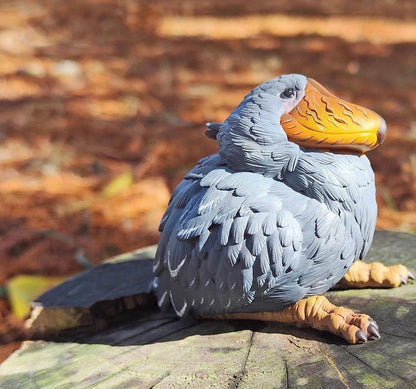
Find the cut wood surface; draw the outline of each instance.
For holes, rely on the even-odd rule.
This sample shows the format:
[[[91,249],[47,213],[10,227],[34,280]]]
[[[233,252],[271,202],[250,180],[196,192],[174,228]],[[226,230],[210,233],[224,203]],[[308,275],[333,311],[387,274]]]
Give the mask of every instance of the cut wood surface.
[[[395,289],[373,289],[330,291],[326,295],[332,302],[369,314],[376,319],[381,329],[381,339],[358,345],[350,345],[331,334],[274,323],[239,321],[198,320],[191,318],[179,320],[170,314],[159,311],[149,290],[151,279],[151,261],[155,251],[154,247],[121,256],[67,281],[41,296],[33,305],[31,322],[33,336],[44,339],[28,341],[0,366],[0,388],[11,388],[237,388],[416,388],[416,287],[414,281]],[[366,260],[392,264],[401,263],[416,271],[416,235],[377,230],[372,248]]]

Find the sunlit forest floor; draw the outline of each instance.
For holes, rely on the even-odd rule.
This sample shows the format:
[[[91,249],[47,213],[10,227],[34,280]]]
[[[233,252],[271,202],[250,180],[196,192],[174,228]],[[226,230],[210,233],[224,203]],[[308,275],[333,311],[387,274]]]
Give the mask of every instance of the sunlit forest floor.
[[[376,2],[358,0],[318,2],[311,0],[258,0],[254,2],[214,0],[200,2],[189,0],[103,0],[43,1],[15,0],[0,3],[0,285],[16,274],[69,275],[83,270],[81,258],[97,263],[109,256],[158,242],[157,227],[173,188],[198,159],[216,151],[216,143],[204,136],[204,122],[222,121],[249,90],[258,83],[282,73],[299,72],[314,78],[342,97],[373,109],[385,118],[389,129],[387,142],[369,155],[376,173],[379,210],[378,227],[414,231],[416,227],[416,6],[413,0],[380,0]],[[22,323],[10,313],[6,299],[0,299],[0,361],[17,347],[22,336]]]

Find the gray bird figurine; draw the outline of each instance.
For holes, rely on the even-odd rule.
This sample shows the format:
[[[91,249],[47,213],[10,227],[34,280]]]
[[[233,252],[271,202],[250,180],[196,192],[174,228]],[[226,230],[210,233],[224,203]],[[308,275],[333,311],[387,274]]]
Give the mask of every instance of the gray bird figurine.
[[[342,287],[395,287],[414,277],[403,265],[386,267],[379,263],[367,264],[361,261],[369,250],[372,241],[377,215],[374,175],[365,153],[382,143],[386,134],[386,124],[380,116],[370,110],[339,99],[317,82],[298,74],[288,74],[266,81],[251,91],[223,123],[208,123],[207,135],[218,141],[219,153],[204,158],[185,177],[175,190],[160,225],[161,234],[154,264],[155,290],[160,308],[174,310],[179,317],[192,313],[200,317],[271,320],[308,326],[338,334],[351,343],[364,342],[371,336],[380,337],[378,326],[371,317],[331,304],[322,294],[337,284]]]

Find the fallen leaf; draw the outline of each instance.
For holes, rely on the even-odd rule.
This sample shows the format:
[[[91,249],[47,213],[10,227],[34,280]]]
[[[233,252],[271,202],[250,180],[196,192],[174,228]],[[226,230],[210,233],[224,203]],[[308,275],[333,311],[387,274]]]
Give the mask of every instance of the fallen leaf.
[[[110,197],[119,193],[129,188],[131,185],[133,181],[133,176],[131,172],[125,172],[113,179],[110,183],[106,185],[102,191],[102,195],[106,197]]]
[[[66,277],[48,277],[33,275],[19,275],[10,279],[6,285],[7,296],[13,313],[19,318],[25,318],[30,312],[30,306],[31,302],[44,292],[54,286],[60,283],[66,279]]]

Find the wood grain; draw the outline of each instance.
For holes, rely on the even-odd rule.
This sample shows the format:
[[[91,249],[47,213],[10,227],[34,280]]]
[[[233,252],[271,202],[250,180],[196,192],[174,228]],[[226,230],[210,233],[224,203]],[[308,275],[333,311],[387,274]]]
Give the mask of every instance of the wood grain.
[[[369,314],[377,320],[381,330],[381,339],[358,345],[350,345],[335,336],[310,329],[302,329],[281,324],[256,321],[201,321],[191,318],[178,320],[172,315],[158,311],[154,305],[148,303],[145,287],[149,283],[145,271],[141,273],[141,284],[137,285],[132,274],[129,280],[135,284],[128,286],[122,272],[117,272],[116,268],[135,264],[137,272],[151,263],[151,259],[137,252],[117,259],[111,266],[101,265],[112,273],[111,283],[103,282],[106,290],[100,290],[100,283],[92,284],[93,271],[86,272],[62,285],[40,298],[34,305],[47,311],[51,309],[64,312],[69,309],[80,309],[88,313],[90,320],[69,328],[52,331],[53,323],[49,323],[49,338],[53,333],[54,340],[28,341],[0,366],[0,388],[73,388],[235,388],[415,388],[416,379],[416,287],[414,281],[395,289],[375,289],[330,291],[326,295],[332,302]],[[401,263],[416,271],[416,235],[386,231],[377,231],[372,249],[366,261],[380,261],[386,264]],[[135,303],[130,305],[120,302],[133,295]],[[59,294],[64,290],[73,292],[64,296]],[[116,291],[113,300],[109,289]],[[113,305],[106,314],[102,310]],[[91,296],[82,296],[89,289]],[[129,294],[120,293],[121,289]]]

